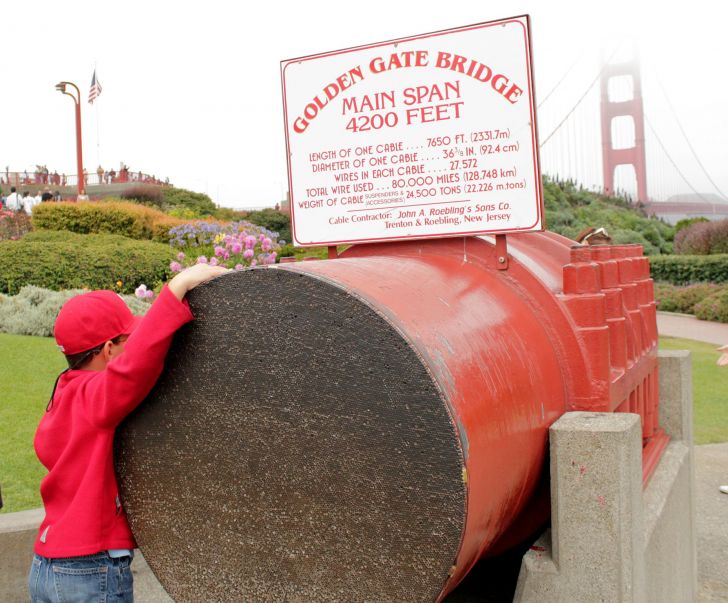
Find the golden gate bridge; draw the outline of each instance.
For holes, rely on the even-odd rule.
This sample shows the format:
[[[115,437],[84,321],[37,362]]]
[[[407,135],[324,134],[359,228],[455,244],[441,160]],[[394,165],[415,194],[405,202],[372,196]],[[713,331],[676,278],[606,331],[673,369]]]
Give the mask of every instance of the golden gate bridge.
[[[632,46],[624,57],[614,60],[619,48],[602,61],[601,69],[595,75],[590,67],[578,69],[583,57],[578,55],[558,81],[538,102],[541,165],[543,173],[555,179],[571,181],[589,190],[622,195],[643,206],[647,212],[672,223],[684,218],[702,216],[712,219],[728,218],[728,197],[710,174],[663,85],[653,70],[648,70],[647,75],[654,78],[651,89],[654,94],[646,102],[643,93],[642,71],[637,51]]]

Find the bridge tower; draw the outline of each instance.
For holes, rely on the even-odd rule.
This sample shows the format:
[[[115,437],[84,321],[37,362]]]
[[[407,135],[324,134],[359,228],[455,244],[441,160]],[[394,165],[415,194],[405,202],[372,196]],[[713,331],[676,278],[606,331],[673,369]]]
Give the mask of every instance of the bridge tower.
[[[606,194],[613,194],[615,169],[619,165],[632,165],[636,176],[637,186],[637,201],[648,202],[646,173],[644,119],[639,60],[634,52],[632,59],[624,62],[606,64],[601,75],[601,120],[603,159],[603,181]],[[612,121],[619,117],[631,118],[634,128],[634,145],[626,148],[615,148],[612,133]],[[610,100],[610,80],[619,77],[631,82],[632,97],[620,100]]]

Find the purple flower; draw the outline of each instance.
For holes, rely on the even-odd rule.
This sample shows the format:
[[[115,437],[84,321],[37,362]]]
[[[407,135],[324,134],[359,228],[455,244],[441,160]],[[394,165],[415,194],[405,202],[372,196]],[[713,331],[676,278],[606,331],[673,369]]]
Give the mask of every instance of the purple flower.
[[[181,272],[182,268],[182,267],[180,263],[176,261],[172,261],[169,266],[171,271],[175,273],[180,272]]]
[[[208,261],[207,257],[203,255],[204,256],[199,256],[196,261],[197,264],[207,264],[208,262]]]

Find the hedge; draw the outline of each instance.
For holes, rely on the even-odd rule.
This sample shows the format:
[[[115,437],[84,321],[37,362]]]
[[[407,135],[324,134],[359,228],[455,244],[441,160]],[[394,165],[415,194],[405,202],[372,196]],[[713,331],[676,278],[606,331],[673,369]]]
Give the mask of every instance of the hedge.
[[[728,254],[717,254],[715,255],[670,255],[650,256],[651,273],[653,280],[671,283],[677,285],[683,285],[700,282],[708,282],[719,283],[728,282]]]
[[[80,289],[59,291],[53,291],[33,286],[24,286],[17,295],[11,296],[0,294],[0,332],[21,335],[43,336],[47,337],[53,335],[53,327],[60,308],[69,298],[84,292]],[[134,315],[144,315],[149,307],[149,304],[131,295],[127,295],[122,297]]]
[[[694,305],[694,311],[697,318],[704,320],[717,322],[728,323],[728,289],[724,288]]]
[[[172,253],[168,245],[147,241],[137,241],[116,235],[80,235],[67,232],[38,231],[29,234],[19,241],[0,241],[0,293],[16,294],[26,284],[54,290],[87,288],[92,289],[112,289],[122,293],[133,293],[136,287],[143,283],[150,287],[166,280],[170,276],[169,265]]]
[[[720,285],[712,283],[698,283],[686,286],[678,286],[662,282],[664,283],[655,283],[655,298],[658,304],[658,310],[691,314],[695,314],[695,306],[705,299],[726,288],[726,285]]]
[[[113,200],[101,202],[85,202],[43,203],[34,208],[32,219],[35,229],[62,230],[80,234],[102,233],[115,234],[139,240],[155,240],[159,242],[168,242],[168,229],[186,222],[155,209],[134,203]]]

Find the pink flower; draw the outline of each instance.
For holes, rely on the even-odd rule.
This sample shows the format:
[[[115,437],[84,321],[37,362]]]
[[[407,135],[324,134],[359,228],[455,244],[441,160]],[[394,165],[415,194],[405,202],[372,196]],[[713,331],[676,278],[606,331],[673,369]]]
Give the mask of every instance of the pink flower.
[[[259,236],[259,241],[262,242],[266,239],[265,235],[261,233]]]
[[[223,256],[224,260],[229,260],[230,258],[230,252],[226,250],[225,251]]]
[[[256,238],[252,236],[248,236],[246,237],[245,238],[245,245],[246,249],[250,249],[254,247],[256,242]]]
[[[177,254],[177,258],[180,262],[184,260],[186,256],[185,256],[184,252],[181,252],[181,251]]]
[[[218,261],[217,257],[212,257],[209,261],[209,265],[213,266],[217,266],[218,265]]]
[[[208,262],[208,261],[207,257],[203,255],[204,256],[199,256],[196,261],[197,264],[207,264]]]
[[[154,296],[155,295],[153,290],[147,290],[145,293],[145,298],[148,299],[152,299]]]
[[[251,267],[255,267],[257,264],[257,262],[254,258],[251,262]]]
[[[231,250],[233,254],[239,254],[242,250],[242,245],[238,242],[236,242],[232,244]]]
[[[235,266],[235,270],[243,270],[244,268],[245,267],[241,264],[236,264]]]
[[[182,268],[181,264],[179,262],[173,261],[172,261],[169,266],[171,271],[175,273],[180,272],[181,272]]]
[[[135,296],[143,300],[146,296],[147,289],[145,284],[141,284],[140,286],[135,289]]]
[[[224,253],[224,248],[220,246],[215,246],[214,249],[214,255],[218,257],[221,257]]]
[[[243,256],[245,259],[249,259],[253,257],[254,255],[254,250],[249,248],[244,251]]]
[[[261,244],[263,251],[268,251],[272,248],[272,243],[271,239],[266,237],[262,240],[262,244]]]

